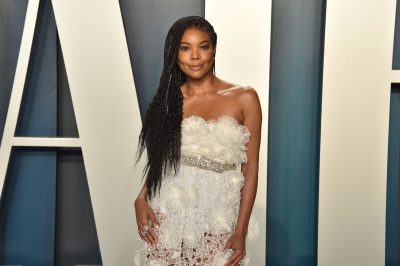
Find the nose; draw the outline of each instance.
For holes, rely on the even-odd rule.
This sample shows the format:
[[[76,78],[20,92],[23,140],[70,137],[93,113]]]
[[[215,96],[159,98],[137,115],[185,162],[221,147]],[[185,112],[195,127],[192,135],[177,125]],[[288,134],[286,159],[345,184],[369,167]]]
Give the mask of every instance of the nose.
[[[200,58],[200,54],[198,50],[199,49],[192,49],[191,52],[191,58],[192,60],[196,60]]]

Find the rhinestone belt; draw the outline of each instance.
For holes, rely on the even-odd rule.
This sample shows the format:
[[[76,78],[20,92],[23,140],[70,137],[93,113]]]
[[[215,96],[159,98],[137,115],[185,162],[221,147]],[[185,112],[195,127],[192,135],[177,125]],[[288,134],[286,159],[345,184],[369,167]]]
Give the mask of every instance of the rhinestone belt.
[[[236,164],[232,163],[222,163],[206,158],[199,156],[190,156],[182,155],[181,158],[181,164],[198,167],[203,169],[210,170],[220,173],[227,170],[235,170],[236,168]]]

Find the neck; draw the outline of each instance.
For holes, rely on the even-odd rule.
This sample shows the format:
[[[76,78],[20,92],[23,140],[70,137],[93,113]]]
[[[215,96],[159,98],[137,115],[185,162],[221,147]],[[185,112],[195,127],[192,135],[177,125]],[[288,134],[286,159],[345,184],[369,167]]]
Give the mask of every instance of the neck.
[[[191,79],[189,77],[186,81],[185,86],[187,90],[188,94],[192,94],[199,95],[209,92],[214,89],[216,84],[218,80],[218,78],[213,74],[211,73],[200,79]]]

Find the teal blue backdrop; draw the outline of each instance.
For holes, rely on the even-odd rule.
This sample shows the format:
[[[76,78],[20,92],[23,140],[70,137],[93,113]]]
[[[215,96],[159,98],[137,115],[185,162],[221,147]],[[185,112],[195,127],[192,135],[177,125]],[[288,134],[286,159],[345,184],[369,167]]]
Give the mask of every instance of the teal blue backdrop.
[[[13,150],[1,201],[0,218],[0,264],[11,265],[15,264],[28,265],[52,265],[54,257],[55,208],[56,160],[56,151],[43,149],[21,149]],[[39,12],[25,86],[25,93],[23,99],[23,106],[20,112],[16,135],[23,136],[50,136],[56,134],[56,95],[57,90],[56,31],[55,21],[49,1],[41,1]],[[19,1],[19,3],[12,3],[8,1],[0,1],[1,22],[0,27],[1,36],[0,63],[0,80],[2,104],[0,108],[0,130],[4,124],[4,118],[12,84],[22,33],[22,28],[27,5],[27,1]]]
[[[272,20],[269,115],[267,216],[267,265],[317,265],[317,241],[319,157],[322,83],[323,49],[325,12],[325,1],[313,0],[291,1],[276,0],[272,2]]]
[[[399,181],[400,173],[400,83],[392,86],[391,92],[390,107],[389,134],[388,168],[387,185],[387,197],[386,232],[386,266],[395,266],[399,265],[399,214],[400,216],[399,207],[399,191],[400,185]]]
[[[270,92],[269,113],[267,219],[268,223],[266,259],[269,266],[304,265],[317,265],[318,209],[318,180],[323,56],[326,5],[324,0],[273,0],[270,74]],[[97,265],[102,264],[81,150],[17,148],[13,150],[6,181],[0,204],[0,264],[20,264],[30,266],[90,264]],[[57,32],[50,0],[41,0],[39,14],[20,116],[16,134],[23,136],[78,136],[62,54],[57,37]],[[196,0],[129,0],[120,3],[140,108],[142,116],[156,91],[161,70],[164,38],[169,27],[179,17],[190,15],[204,16],[205,2]],[[2,135],[15,71],[28,0],[0,0],[0,140]],[[387,265],[398,265],[399,244],[399,181],[400,135],[399,130],[400,106],[398,90],[393,86],[391,103],[388,178],[388,199],[386,253]],[[400,27],[396,27],[394,58],[394,68],[399,69],[399,61]],[[400,23],[398,14],[396,24]]]

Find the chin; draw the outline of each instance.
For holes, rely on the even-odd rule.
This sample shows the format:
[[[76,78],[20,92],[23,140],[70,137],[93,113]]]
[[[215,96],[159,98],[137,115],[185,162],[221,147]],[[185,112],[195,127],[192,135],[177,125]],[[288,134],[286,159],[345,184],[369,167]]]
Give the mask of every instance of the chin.
[[[198,75],[188,74],[190,75],[186,74],[186,77],[192,79],[200,79],[206,76],[208,75],[206,74]]]
[[[212,74],[212,71],[210,70],[206,72],[200,71],[202,72],[194,72],[190,71],[184,72],[184,73],[187,78],[194,79],[201,79],[207,76]]]

